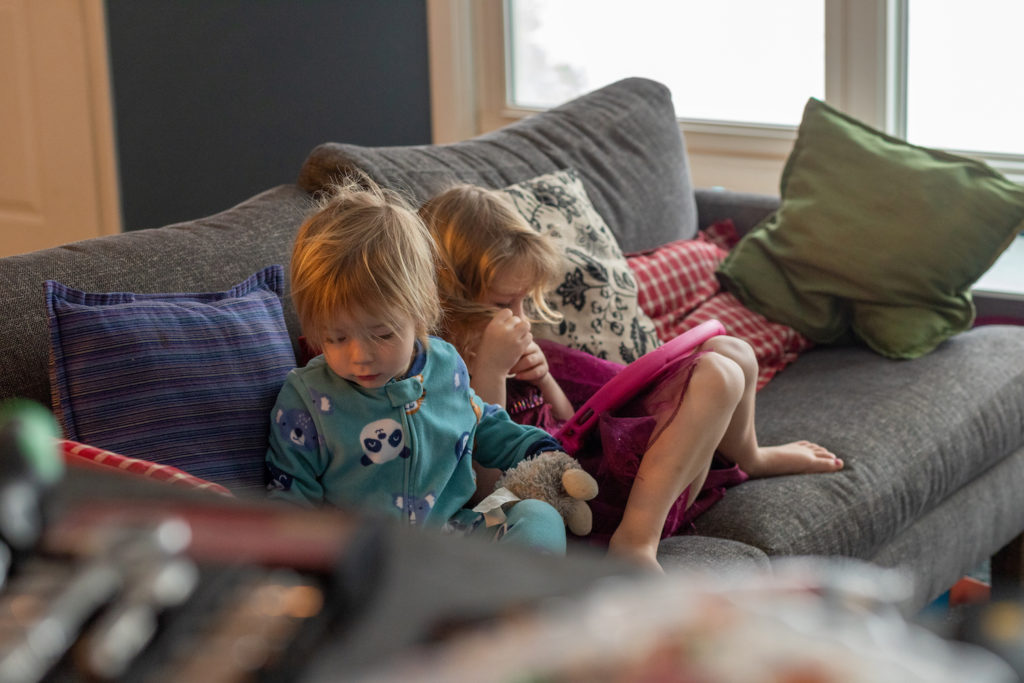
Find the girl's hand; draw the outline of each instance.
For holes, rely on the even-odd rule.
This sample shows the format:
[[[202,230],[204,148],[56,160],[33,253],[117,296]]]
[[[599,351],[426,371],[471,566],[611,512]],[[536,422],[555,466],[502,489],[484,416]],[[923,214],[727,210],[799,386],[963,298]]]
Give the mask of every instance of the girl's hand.
[[[509,373],[514,374],[517,379],[537,384],[549,374],[549,368],[545,355],[536,342],[531,341],[526,351],[510,369]]]
[[[475,371],[507,375],[512,367],[516,365],[533,342],[529,321],[514,315],[510,309],[501,309],[484,329],[475,354]]]
[[[567,420],[573,416],[574,409],[564,392],[551,374],[546,357],[539,345],[531,341],[526,351],[509,371],[518,379],[529,382],[538,388],[546,403],[551,406],[554,416],[561,420]]]

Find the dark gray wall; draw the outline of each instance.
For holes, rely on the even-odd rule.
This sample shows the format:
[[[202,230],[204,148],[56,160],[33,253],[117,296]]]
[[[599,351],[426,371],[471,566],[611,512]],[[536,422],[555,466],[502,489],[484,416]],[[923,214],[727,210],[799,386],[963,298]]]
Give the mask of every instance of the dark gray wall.
[[[374,145],[421,144],[431,142],[425,1],[419,0],[110,0],[106,3],[124,225],[126,229],[154,227],[218,212],[270,186],[294,181],[305,156],[318,142],[335,141]]]

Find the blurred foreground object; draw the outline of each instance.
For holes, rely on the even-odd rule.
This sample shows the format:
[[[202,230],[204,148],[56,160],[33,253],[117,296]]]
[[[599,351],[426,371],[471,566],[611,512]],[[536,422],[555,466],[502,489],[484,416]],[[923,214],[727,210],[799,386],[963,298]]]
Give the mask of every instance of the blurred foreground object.
[[[64,467],[56,442],[59,432],[56,422],[49,410],[32,401],[13,399],[0,404],[0,539],[15,555],[30,550],[40,539],[43,529],[43,501],[45,494],[62,478]]]
[[[534,613],[513,615],[433,649],[426,649],[360,681],[364,683],[414,677],[419,681],[483,681],[610,682],[644,680],[754,683],[771,681],[862,682],[891,681],[1008,683],[1019,680],[1006,662],[981,648],[945,640],[924,628],[908,623],[901,614],[901,603],[912,595],[911,579],[902,573],[859,562],[808,558],[777,561],[771,574],[671,574],[654,579],[613,579],[577,602],[550,600]]]

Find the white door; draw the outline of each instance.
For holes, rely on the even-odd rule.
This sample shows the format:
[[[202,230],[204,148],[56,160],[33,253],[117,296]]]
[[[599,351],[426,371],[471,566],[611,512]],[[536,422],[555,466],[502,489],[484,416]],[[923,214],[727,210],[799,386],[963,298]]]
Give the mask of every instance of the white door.
[[[0,257],[121,231],[103,0],[0,0]]]

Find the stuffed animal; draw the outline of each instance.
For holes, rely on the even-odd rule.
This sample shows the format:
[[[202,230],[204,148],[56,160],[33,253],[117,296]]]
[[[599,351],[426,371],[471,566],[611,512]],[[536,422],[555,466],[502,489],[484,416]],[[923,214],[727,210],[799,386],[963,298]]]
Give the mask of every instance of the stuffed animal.
[[[518,499],[539,499],[552,505],[561,515],[569,531],[578,536],[584,536],[590,533],[592,526],[592,511],[586,502],[597,496],[598,486],[594,478],[582,468],[576,460],[561,450],[541,453],[523,461],[503,473],[496,483],[496,491],[506,490],[514,494],[514,498],[508,498],[506,502]]]

